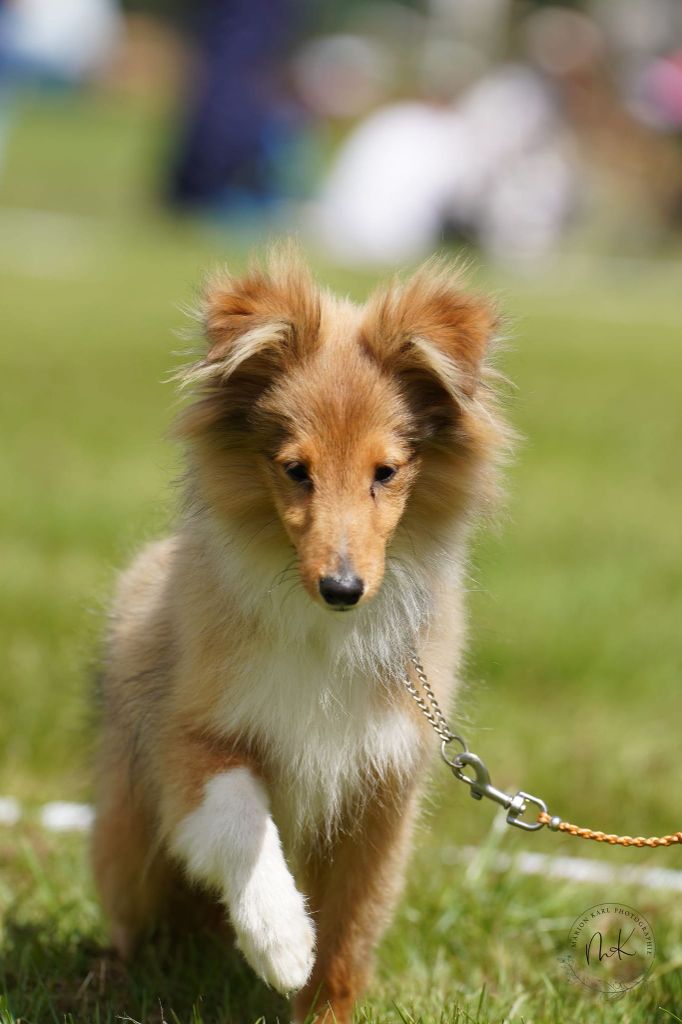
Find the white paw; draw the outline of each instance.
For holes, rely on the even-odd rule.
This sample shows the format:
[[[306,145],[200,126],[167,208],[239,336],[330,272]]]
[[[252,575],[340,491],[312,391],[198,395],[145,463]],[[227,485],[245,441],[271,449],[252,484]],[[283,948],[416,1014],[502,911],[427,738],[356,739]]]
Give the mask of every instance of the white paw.
[[[170,849],[186,863],[191,876],[219,888],[237,936],[237,944],[254,970],[270,985],[285,995],[301,989],[309,978],[314,960],[315,933],[302,896],[297,889],[284,857],[277,828],[269,812],[267,793],[263,784],[248,768],[238,767],[217,775],[207,782],[203,802],[182,820],[172,835]]]
[[[315,933],[313,924],[306,912],[304,899],[296,889],[292,878],[288,873],[276,872],[268,878],[252,878],[240,897],[231,904],[231,917],[236,933],[238,946],[253,969],[265,982],[284,995],[298,991],[304,986],[311,973],[314,961]]]

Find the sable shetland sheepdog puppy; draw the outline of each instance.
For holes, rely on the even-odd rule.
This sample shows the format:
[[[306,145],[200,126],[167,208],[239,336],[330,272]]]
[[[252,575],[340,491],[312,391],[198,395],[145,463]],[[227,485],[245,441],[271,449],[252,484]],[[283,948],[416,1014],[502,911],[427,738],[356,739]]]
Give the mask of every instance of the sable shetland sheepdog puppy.
[[[97,883],[118,952],[128,956],[182,886],[194,886],[223,907],[243,956],[266,983],[294,998],[294,1017],[349,1024],[355,999],[367,981],[371,955],[399,893],[420,787],[437,740],[402,684],[417,651],[441,704],[449,706],[463,643],[462,581],[466,545],[474,515],[495,496],[495,465],[507,437],[494,408],[485,357],[498,322],[490,303],[463,291],[457,271],[444,263],[429,263],[408,280],[381,288],[361,307],[319,289],[294,247],[284,245],[242,277],[218,276],[206,288],[202,312],[208,351],[182,375],[191,398],[177,425],[187,450],[186,499],[175,534],[147,547],[120,580],[110,624],[103,682],[94,865]]]

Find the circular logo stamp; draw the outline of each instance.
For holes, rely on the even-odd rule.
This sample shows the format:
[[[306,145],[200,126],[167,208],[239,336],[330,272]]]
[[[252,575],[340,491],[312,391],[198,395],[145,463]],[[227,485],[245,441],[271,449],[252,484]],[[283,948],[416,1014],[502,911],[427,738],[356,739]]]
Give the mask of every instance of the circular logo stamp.
[[[651,926],[644,916],[632,907],[623,904],[610,902],[595,905],[584,911],[574,922],[569,932],[569,952],[562,960],[576,980],[591,990],[610,996],[616,996],[640,984],[651,970],[655,955],[655,942]]]

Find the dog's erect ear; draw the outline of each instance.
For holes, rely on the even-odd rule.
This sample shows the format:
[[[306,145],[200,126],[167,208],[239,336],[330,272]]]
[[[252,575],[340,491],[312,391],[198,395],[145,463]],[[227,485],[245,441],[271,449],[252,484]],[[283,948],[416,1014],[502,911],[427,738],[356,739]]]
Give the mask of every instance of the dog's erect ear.
[[[418,270],[407,282],[393,285],[376,293],[370,300],[362,332],[362,343],[368,354],[386,370],[401,381],[422,419],[429,419],[432,431],[452,420],[455,413],[470,404],[480,383],[484,360],[499,322],[498,316],[491,303],[462,289],[460,271],[443,261],[431,261]]]
[[[319,292],[298,250],[292,244],[271,249],[264,268],[255,265],[240,278],[225,273],[214,275],[205,286],[201,312],[204,331],[209,347],[205,359],[189,368],[181,377],[182,383],[195,391],[199,400],[182,415],[179,427],[181,433],[195,433],[227,418],[237,423],[278,376],[315,349],[319,339],[320,307]]]
[[[320,317],[319,292],[297,248],[291,244],[270,249],[265,269],[255,266],[239,279],[226,274],[217,275],[209,281],[205,290],[204,305],[205,332],[210,346],[207,358],[207,364],[222,363],[222,375],[226,377],[246,361],[261,352],[284,363],[304,356],[317,341]]]

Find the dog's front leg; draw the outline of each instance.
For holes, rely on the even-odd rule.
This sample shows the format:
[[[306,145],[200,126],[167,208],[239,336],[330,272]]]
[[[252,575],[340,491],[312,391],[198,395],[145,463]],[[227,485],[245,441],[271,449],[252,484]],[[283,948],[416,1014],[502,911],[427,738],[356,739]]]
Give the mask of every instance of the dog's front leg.
[[[314,958],[314,928],[306,910],[304,898],[298,891],[285,861],[278,831],[270,813],[267,791],[263,782],[249,764],[237,764],[206,778],[195,806],[181,817],[168,832],[170,850],[182,860],[191,877],[218,890],[226,907],[241,950],[249,963],[265,982],[284,994],[301,990],[310,975]]]
[[[392,787],[386,784],[369,800],[359,821],[349,824],[350,833],[340,836],[331,849],[322,847],[309,861],[310,877],[307,881],[316,918],[318,935],[317,959],[310,980],[294,1001],[296,1020],[300,1024],[313,1012],[317,1024],[351,1024],[355,1002],[370,978],[374,949],[391,916],[396,901],[402,889],[404,868],[409,852],[412,825],[417,805],[417,788],[409,783]]]

